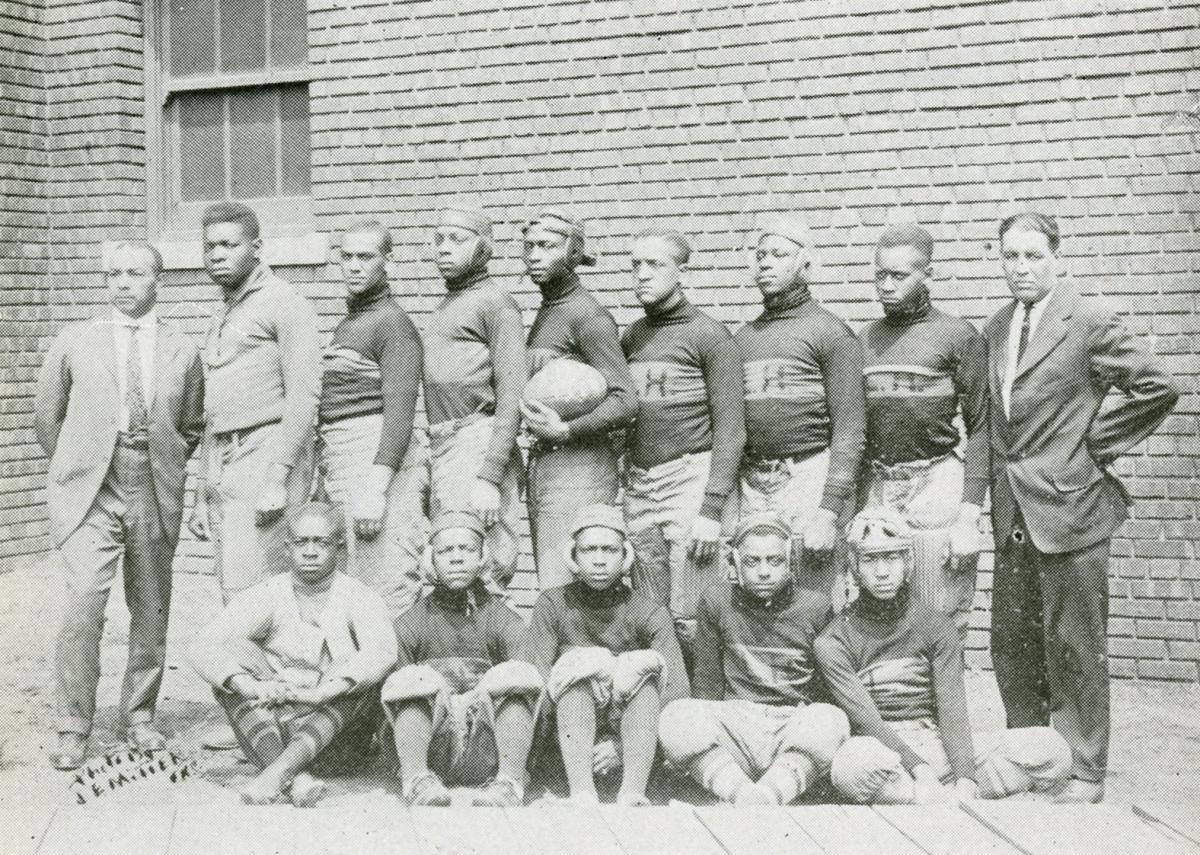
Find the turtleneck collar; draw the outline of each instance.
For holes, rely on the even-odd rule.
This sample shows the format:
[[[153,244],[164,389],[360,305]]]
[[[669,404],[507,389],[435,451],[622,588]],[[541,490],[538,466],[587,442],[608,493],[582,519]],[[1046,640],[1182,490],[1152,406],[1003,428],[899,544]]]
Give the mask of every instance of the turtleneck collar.
[[[386,278],[367,290],[356,294],[348,295],[346,301],[349,313],[361,312],[390,297],[390,284]]]
[[[630,587],[624,583],[623,579],[619,579],[607,588],[600,590],[594,589],[582,580],[577,579],[570,583],[575,595],[581,603],[590,608],[609,608],[620,604],[628,600],[631,593]]]
[[[869,620],[884,623],[894,623],[904,616],[907,610],[910,593],[910,585],[906,582],[901,585],[895,597],[889,600],[882,600],[873,596],[865,588],[860,588],[858,597],[854,602],[852,607],[855,613]]]
[[[429,600],[444,610],[469,615],[481,605],[485,604],[490,596],[485,584],[481,579],[476,579],[471,585],[464,589],[454,590],[436,583],[428,595]]]
[[[888,324],[894,326],[909,326],[919,321],[927,316],[932,308],[927,287],[922,286],[909,301],[889,308],[885,307],[884,312],[884,321]]]
[[[488,271],[486,265],[468,273],[461,278],[456,280],[445,280],[446,287],[449,292],[457,292],[467,289],[488,277]]]
[[[752,610],[760,610],[770,612],[779,612],[791,605],[795,596],[795,584],[793,579],[789,578],[778,592],[772,597],[768,599],[761,598],[751,593],[739,584],[733,584],[733,595],[735,603]]]
[[[806,283],[799,283],[786,291],[772,296],[764,297],[764,309],[767,317],[779,316],[788,311],[799,307],[809,300],[811,295]]]
[[[542,296],[543,303],[551,305],[565,301],[583,288],[576,272],[572,271],[563,276],[539,286]]]
[[[648,323],[652,326],[665,326],[682,323],[691,319],[695,315],[696,310],[683,294],[679,293],[676,299],[668,298],[661,303],[645,307],[645,313]]]

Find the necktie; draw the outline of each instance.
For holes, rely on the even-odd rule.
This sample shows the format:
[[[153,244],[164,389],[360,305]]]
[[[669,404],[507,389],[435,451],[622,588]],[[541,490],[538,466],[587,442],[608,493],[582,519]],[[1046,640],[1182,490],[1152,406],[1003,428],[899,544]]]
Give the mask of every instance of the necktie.
[[[144,396],[141,365],[141,352],[139,338],[139,327],[133,324],[130,328],[130,341],[127,354],[126,371],[126,403],[129,413],[128,434],[145,434],[149,418]]]
[[[1017,365],[1018,367],[1028,347],[1031,329],[1031,306],[1021,302],[1020,308],[1023,313],[1022,322],[1019,335],[1017,354]]]

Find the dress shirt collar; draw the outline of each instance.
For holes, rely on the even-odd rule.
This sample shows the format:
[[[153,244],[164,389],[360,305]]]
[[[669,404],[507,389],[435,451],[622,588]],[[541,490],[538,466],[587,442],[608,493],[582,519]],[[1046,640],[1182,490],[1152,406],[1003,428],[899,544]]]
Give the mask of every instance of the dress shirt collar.
[[[155,327],[157,323],[157,316],[156,309],[152,308],[144,315],[140,318],[132,318],[114,307],[111,316],[111,323],[117,326],[128,328],[151,329]]]

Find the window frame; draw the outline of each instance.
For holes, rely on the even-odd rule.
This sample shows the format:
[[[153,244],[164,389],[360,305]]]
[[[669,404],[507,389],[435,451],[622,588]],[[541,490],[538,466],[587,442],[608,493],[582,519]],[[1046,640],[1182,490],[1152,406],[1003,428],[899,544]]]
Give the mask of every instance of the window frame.
[[[146,0],[142,3],[144,36],[147,217],[148,232],[153,240],[168,243],[192,243],[200,237],[199,219],[209,201],[187,202],[179,200],[179,170],[171,155],[178,150],[179,122],[166,119],[167,107],[174,96],[191,92],[223,92],[252,87],[277,87],[289,84],[307,83],[311,118],[311,85],[314,79],[311,62],[291,68],[252,70],[182,78],[171,78],[167,0]],[[252,206],[261,217],[264,237],[312,237],[314,217],[310,184],[310,194],[239,200]],[[312,166],[311,123],[309,137],[310,171]],[[286,243],[295,247],[297,241],[291,240]],[[302,255],[317,255],[316,251]]]

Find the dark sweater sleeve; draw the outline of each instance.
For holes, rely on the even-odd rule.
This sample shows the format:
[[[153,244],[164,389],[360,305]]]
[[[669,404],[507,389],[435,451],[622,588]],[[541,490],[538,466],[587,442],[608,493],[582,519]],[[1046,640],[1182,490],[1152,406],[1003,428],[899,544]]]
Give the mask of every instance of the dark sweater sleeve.
[[[498,627],[496,634],[496,651],[499,655],[493,657],[496,662],[506,661],[517,657],[524,643],[527,630],[524,621],[506,605],[498,610],[499,614],[497,623]]]
[[[495,414],[492,433],[486,456],[477,477],[495,484],[500,482],[515,445],[521,422],[519,404],[527,377],[527,366],[524,329],[519,308],[510,296],[499,294],[500,298],[488,304],[484,319],[484,328],[491,354],[495,400]]]
[[[396,470],[400,468],[410,443],[422,370],[422,347],[420,338],[411,320],[399,312],[393,312],[381,326],[379,333],[382,338],[379,361],[382,383],[383,421],[381,438],[374,463]]]
[[[727,498],[733,490],[746,439],[745,418],[744,372],[739,352],[730,335],[722,331],[715,331],[702,353],[702,368],[709,396],[709,403],[712,420],[712,458],[710,472],[700,513],[704,517],[719,521]]]
[[[702,596],[698,610],[694,650],[692,691],[695,698],[714,700],[724,700],[725,684],[722,661],[722,643],[719,619],[713,602],[714,592],[720,589],[714,588]]]
[[[837,703],[846,712],[854,733],[873,737],[900,755],[903,765],[909,771],[926,762],[898,736],[894,729],[883,720],[872,698],[860,679],[844,640],[832,630],[839,625],[835,624],[817,638],[814,644],[814,652],[827,684]]]
[[[854,493],[865,443],[865,423],[864,360],[862,343],[845,327],[834,332],[821,355],[825,392],[831,422],[830,459],[821,507],[840,515],[845,503]]]
[[[942,743],[955,778],[975,779],[975,758],[965,688],[965,681],[961,646],[957,629],[948,618],[928,625],[933,637],[930,650],[938,722]]]
[[[397,639],[398,654],[397,659],[397,667],[419,663],[419,649],[420,639],[423,634],[417,624],[417,613],[413,610],[422,607],[418,604],[397,618],[394,625]]]
[[[603,375],[608,387],[606,397],[595,409],[568,422],[571,437],[587,436],[628,426],[636,416],[638,405],[632,377],[622,349],[615,321],[605,312],[590,314],[576,322],[576,338],[586,362]]]
[[[557,627],[556,605],[547,592],[543,592],[536,601],[532,611],[531,622],[522,642],[518,658],[535,666],[545,679],[549,679],[550,671],[558,656],[559,642]]]
[[[970,336],[960,343],[956,353],[955,383],[967,437],[965,445],[964,466],[965,471],[963,501],[982,506],[987,487],[988,431],[988,412],[989,400],[987,370],[987,348],[985,340],[972,329]]]
[[[667,609],[659,605],[655,604],[647,616],[646,625],[651,649],[655,650],[663,657],[665,664],[665,675],[660,687],[660,701],[664,706],[671,701],[689,696],[690,688],[673,621]]]

